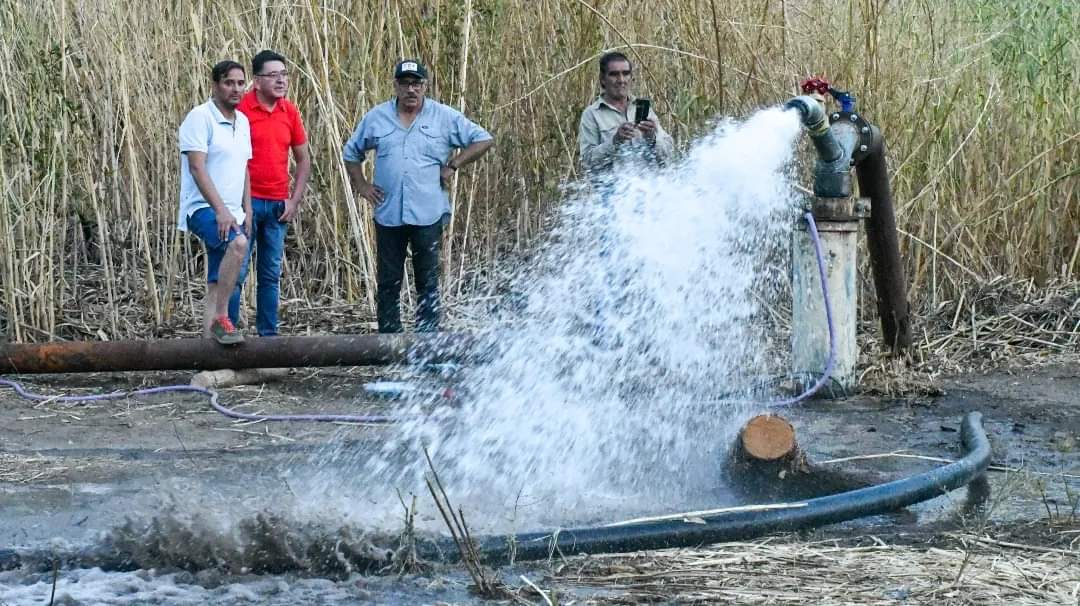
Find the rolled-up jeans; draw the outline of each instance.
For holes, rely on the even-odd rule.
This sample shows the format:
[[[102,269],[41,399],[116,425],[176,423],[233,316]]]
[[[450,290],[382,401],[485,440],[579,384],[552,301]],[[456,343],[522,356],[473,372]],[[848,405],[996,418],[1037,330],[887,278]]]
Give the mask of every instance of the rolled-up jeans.
[[[235,325],[239,319],[241,291],[249,270],[252,254],[256,256],[256,328],[260,336],[273,336],[278,334],[278,312],[280,289],[279,285],[285,239],[289,224],[278,221],[285,209],[285,201],[280,201],[252,198],[253,221],[248,253],[243,263],[237,285],[229,301],[229,316]]]

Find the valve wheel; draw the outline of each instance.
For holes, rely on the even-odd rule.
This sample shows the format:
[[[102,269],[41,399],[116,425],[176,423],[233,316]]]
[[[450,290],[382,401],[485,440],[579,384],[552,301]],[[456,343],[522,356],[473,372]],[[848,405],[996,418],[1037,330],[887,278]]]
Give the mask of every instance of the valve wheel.
[[[831,87],[828,81],[822,78],[816,77],[811,77],[802,81],[800,86],[803,93],[806,94],[817,93],[823,95],[829,93]]]

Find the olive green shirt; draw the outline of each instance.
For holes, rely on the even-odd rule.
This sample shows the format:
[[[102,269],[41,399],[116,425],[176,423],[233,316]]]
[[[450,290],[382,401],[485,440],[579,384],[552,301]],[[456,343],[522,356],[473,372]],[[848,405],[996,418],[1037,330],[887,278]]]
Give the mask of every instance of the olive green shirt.
[[[620,145],[614,144],[614,136],[619,127],[626,122],[633,122],[635,109],[633,97],[627,102],[627,111],[623,112],[605,102],[602,95],[584,110],[580,118],[578,140],[581,164],[588,170],[605,169],[610,168],[624,147],[630,150],[644,149],[650,145],[640,131],[636,131],[633,139]],[[655,144],[652,145],[656,160],[662,165],[670,160],[674,151],[673,141],[670,135],[663,130],[654,111],[650,108],[649,119],[657,124]],[[627,153],[628,156],[636,154]]]

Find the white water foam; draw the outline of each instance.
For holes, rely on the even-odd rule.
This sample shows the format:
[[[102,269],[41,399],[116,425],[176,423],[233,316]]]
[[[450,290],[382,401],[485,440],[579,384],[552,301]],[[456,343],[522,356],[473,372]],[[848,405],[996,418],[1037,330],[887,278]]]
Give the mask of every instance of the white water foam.
[[[20,571],[0,572],[0,604],[7,606],[39,606],[52,603],[58,606],[236,606],[256,604],[267,606],[293,606],[297,604],[348,605],[373,603],[402,605],[463,602],[469,599],[463,582],[420,578],[412,580],[393,577],[381,579],[356,575],[341,581],[283,576],[229,575],[208,571],[197,574],[146,570],[131,572],[104,572],[97,568],[60,571],[54,589],[52,572],[33,573]]]
[[[792,186],[792,160],[800,126],[795,113],[774,109],[760,111],[741,124],[725,123],[696,143],[678,164],[659,171],[628,163],[614,173],[607,196],[593,187],[569,197],[535,260],[519,272],[512,285],[519,305],[496,314],[481,341],[487,343],[486,362],[464,369],[458,391],[465,394],[459,407],[436,406],[429,400],[415,401],[410,413],[417,417],[400,425],[381,452],[335,452],[334,479],[320,478],[311,503],[319,508],[364,494],[370,501],[360,516],[370,522],[378,491],[426,494],[424,447],[431,453],[447,491],[489,530],[507,526],[518,529],[604,519],[679,506],[716,504],[721,456],[748,411],[716,401],[733,393],[745,393],[755,381],[777,370],[762,313],[787,279],[787,236],[795,219],[798,195]],[[363,482],[341,484],[340,467],[352,468]],[[401,516],[394,497],[395,518]]]

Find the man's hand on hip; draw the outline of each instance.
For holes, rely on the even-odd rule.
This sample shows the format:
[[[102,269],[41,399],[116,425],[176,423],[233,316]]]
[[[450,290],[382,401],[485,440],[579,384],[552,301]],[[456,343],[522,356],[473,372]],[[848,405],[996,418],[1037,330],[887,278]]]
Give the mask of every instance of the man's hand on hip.
[[[215,212],[218,234],[219,238],[222,242],[226,241],[231,230],[235,229],[241,231],[240,227],[237,223],[235,218],[229,210],[225,209]]]
[[[440,185],[445,190],[449,189],[455,170],[449,166],[444,164],[441,168],[440,173]]]
[[[375,204],[380,204],[383,200],[385,195],[382,189],[371,183],[367,183],[359,187],[358,193],[361,197]]]

